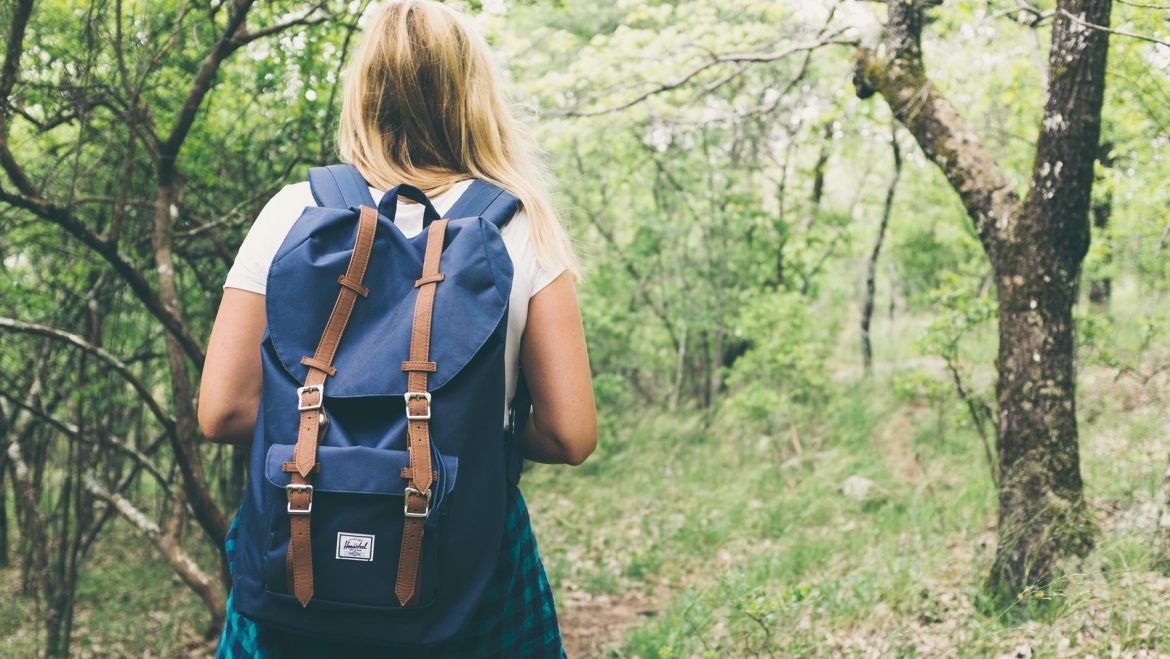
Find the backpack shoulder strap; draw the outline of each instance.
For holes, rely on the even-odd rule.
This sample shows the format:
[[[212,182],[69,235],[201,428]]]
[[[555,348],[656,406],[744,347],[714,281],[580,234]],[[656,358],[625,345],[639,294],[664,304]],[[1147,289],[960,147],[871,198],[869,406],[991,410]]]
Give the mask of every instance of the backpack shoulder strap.
[[[351,164],[336,164],[323,167],[310,168],[308,178],[314,199],[320,207],[347,209],[364,205],[376,208],[377,204],[373,199],[369,191],[369,186],[355,166]]]
[[[514,195],[493,184],[477,178],[447,212],[444,217],[451,219],[480,216],[499,227],[507,223],[520,207],[520,202]]]

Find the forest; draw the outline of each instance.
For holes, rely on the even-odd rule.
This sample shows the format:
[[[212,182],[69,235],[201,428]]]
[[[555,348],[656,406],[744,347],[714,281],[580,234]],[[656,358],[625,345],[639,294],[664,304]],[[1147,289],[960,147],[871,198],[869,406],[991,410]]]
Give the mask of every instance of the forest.
[[[1170,16],[1170,3],[1147,0],[452,0],[479,25],[506,71],[513,110],[531,130],[555,181],[555,197],[584,267],[579,293],[600,423],[598,451],[579,468],[527,464],[522,481],[570,657],[1166,656],[1170,651]],[[237,249],[265,202],[314,166],[336,162],[341,85],[372,0],[0,0],[0,657],[209,656],[215,652],[230,585],[223,542],[248,478],[248,450],[206,441],[195,410],[209,332]]]

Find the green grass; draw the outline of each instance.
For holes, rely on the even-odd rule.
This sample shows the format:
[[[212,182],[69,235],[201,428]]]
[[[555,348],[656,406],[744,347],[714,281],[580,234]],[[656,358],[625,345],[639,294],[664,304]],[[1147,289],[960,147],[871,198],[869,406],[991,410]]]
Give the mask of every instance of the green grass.
[[[869,385],[845,383],[814,425],[800,429],[799,452],[790,437],[764,436],[717,413],[707,424],[699,413],[648,415],[608,436],[583,471],[538,467],[526,475],[525,484],[546,563],[559,596],[649,594],[657,601],[657,616],[638,618],[616,641],[588,646],[593,654],[628,657],[764,656],[994,656],[1027,648],[1035,657],[1170,651],[1170,580],[1158,568],[1153,514],[1169,447],[1166,442],[1168,388],[1164,380],[1143,384],[1090,362],[1081,375],[1082,458],[1088,497],[1103,532],[1089,557],[1065,561],[1062,578],[1046,592],[1028,593],[1009,609],[987,611],[981,589],[995,545],[995,494],[983,449],[962,408],[952,402],[932,403],[895,397],[887,377]],[[843,495],[840,484],[851,475],[873,480],[872,494],[861,502]],[[928,361],[913,366],[941,380]],[[988,365],[977,365],[974,376],[988,379]],[[576,622],[572,611],[563,612],[566,623]]]
[[[203,605],[179,580],[159,554],[139,535],[120,519],[113,520],[92,549],[82,568],[77,586],[71,655],[83,657],[178,656],[199,645],[209,620]],[[31,597],[19,596],[19,568],[4,570],[0,591],[0,653],[2,657],[35,657],[43,653],[42,612],[37,609]],[[202,565],[212,565],[205,554],[200,554]],[[190,542],[188,547],[199,547],[199,542]]]
[[[580,654],[617,657],[866,656],[993,656],[1027,650],[1042,657],[1170,652],[1170,579],[1161,570],[1155,541],[1157,502],[1170,445],[1166,437],[1170,385],[1164,377],[1143,383],[1096,363],[1085,363],[1080,384],[1081,447],[1088,498],[1103,532],[1089,557],[1065,561],[1061,579],[1045,592],[1028,594],[1008,610],[987,610],[980,591],[995,546],[995,496],[982,446],[962,407],[950,399],[915,397],[892,386],[898,372],[947,384],[937,363],[907,348],[922,325],[911,319],[902,331],[880,325],[876,343],[883,358],[873,382],[856,381],[856,373],[839,373],[830,401],[794,429],[775,431],[733,417],[734,404],[716,412],[640,410],[624,419],[604,409],[604,431],[598,452],[580,469],[536,466],[525,473],[523,484],[570,645]],[[207,622],[200,604],[128,527],[118,521],[99,542],[82,570],[73,648],[80,656],[172,656],[192,647]],[[0,656],[24,657],[36,653],[37,613],[29,599],[17,595],[17,569],[4,572],[0,614]],[[869,494],[860,500],[842,493],[842,484],[852,476],[873,481]],[[1138,340],[1132,328],[1110,334],[1119,355]],[[993,337],[984,332],[970,353],[986,357]],[[854,346],[846,334],[834,361],[846,363]],[[989,362],[972,365],[974,379],[990,382]],[[1133,355],[1156,363],[1161,354]]]

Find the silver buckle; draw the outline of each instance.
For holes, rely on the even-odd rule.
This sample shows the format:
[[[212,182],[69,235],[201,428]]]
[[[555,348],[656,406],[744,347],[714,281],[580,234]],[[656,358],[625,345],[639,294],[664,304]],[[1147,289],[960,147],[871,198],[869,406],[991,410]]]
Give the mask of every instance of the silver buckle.
[[[418,420],[429,420],[431,417],[431,402],[432,398],[430,392],[407,392],[403,395],[406,408],[406,418],[411,421]],[[410,410],[410,402],[414,399],[422,399],[426,401],[427,407],[425,414],[413,415]]]
[[[302,386],[297,389],[298,411],[308,411],[321,409],[325,395],[324,383],[315,385]],[[316,404],[308,405],[304,404],[303,399],[305,393],[315,392],[319,393],[319,400]]]
[[[295,491],[307,492],[309,496],[308,508],[304,509],[292,509],[291,496],[289,498],[287,506],[287,511],[289,515],[309,515],[312,510],[313,486],[309,484],[302,484],[290,483],[285,486],[286,492],[286,497]]]
[[[429,513],[429,508],[432,496],[432,492],[429,488],[426,492],[421,492],[413,487],[407,486],[404,491],[404,516],[410,518],[426,518]],[[426,509],[421,513],[411,513],[408,508],[409,498],[412,494],[414,495],[425,496],[427,502]]]

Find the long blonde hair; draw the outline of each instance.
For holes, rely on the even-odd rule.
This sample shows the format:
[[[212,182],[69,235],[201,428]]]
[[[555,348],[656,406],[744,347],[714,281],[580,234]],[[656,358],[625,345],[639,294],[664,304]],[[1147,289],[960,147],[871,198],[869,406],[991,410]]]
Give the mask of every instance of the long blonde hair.
[[[380,8],[367,27],[346,73],[339,129],[339,149],[342,159],[354,164],[371,185],[385,190],[403,182],[433,193],[469,177],[489,180],[517,196],[530,219],[532,240],[538,263],[547,268],[563,265],[578,279],[581,273],[567,233],[550,201],[545,168],[537,157],[523,125],[513,117],[501,91],[501,74],[484,39],[468,18],[453,9],[433,0],[395,0]]]

